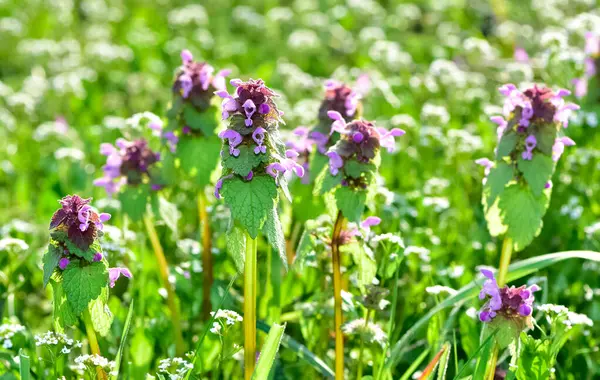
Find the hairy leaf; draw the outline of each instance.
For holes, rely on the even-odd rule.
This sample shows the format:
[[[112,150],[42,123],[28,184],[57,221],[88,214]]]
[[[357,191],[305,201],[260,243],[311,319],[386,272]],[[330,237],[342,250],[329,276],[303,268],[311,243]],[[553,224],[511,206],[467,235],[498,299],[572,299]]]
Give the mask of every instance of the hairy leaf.
[[[314,194],[315,196],[322,195],[341,184],[342,180],[342,175],[338,173],[338,175],[334,176],[330,174],[328,167],[324,167],[321,172],[317,177],[315,181]]]
[[[44,255],[42,260],[43,262],[43,286],[46,287],[54,270],[57,266],[60,259],[62,255],[62,249],[54,242],[49,242],[48,249]]]
[[[366,191],[354,190],[346,186],[344,186],[337,189],[335,193],[336,204],[338,208],[347,219],[351,222],[359,223],[361,218],[362,213],[363,213],[367,195]]]
[[[499,160],[504,157],[509,155],[514,149],[516,145],[518,138],[517,134],[514,132],[509,132],[501,137],[501,139],[498,144],[497,150],[497,154],[496,158]]]
[[[230,169],[235,173],[244,177],[248,175],[249,172],[261,164],[267,162],[269,158],[269,150],[266,154],[260,153],[255,155],[253,146],[245,145],[240,145],[238,148],[240,152],[238,157],[230,155],[228,149],[224,149],[223,154],[223,159],[222,161],[223,167]]]
[[[92,323],[95,331],[99,333],[103,337],[107,335],[110,330],[111,325],[113,320],[113,316],[109,309],[107,304],[108,300],[109,291],[108,286],[102,288],[100,297],[90,302],[89,306],[89,310],[91,318]]]
[[[78,316],[87,308],[91,301],[96,299],[101,295],[102,289],[108,284],[108,273],[106,265],[103,261],[95,262],[89,265],[81,267],[78,261],[72,261],[63,272],[63,286],[66,297],[74,313]]]
[[[277,252],[287,272],[288,267],[286,251],[286,243],[280,219],[276,207],[273,208],[265,224],[264,230],[268,240],[271,245]]]
[[[495,201],[498,195],[502,193],[506,185],[512,180],[513,176],[513,166],[510,165],[503,161],[499,161],[494,168],[492,168],[488,176],[485,184],[485,188],[488,189],[487,194],[487,207],[490,207]]]
[[[529,185],[534,195],[538,198],[542,193],[546,184],[551,178],[554,170],[554,162],[551,157],[543,154],[538,153],[533,155],[532,160],[525,160],[519,157],[518,164],[518,169],[522,172],[525,179]]]

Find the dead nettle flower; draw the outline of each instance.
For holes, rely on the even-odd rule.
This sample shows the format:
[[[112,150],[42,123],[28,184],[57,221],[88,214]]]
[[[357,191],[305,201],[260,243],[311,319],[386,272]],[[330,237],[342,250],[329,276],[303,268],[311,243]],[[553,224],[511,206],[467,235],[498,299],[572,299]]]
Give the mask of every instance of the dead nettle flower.
[[[487,278],[483,285],[479,295],[479,299],[487,301],[479,313],[479,319],[483,322],[489,323],[498,328],[506,331],[498,331],[498,337],[499,341],[503,342],[503,348],[507,345],[514,339],[526,328],[532,328],[531,316],[535,299],[533,293],[541,289],[538,285],[515,287],[506,285],[500,289],[492,271],[482,268],[481,273]]]
[[[592,32],[588,32],[585,36],[585,51],[586,57],[584,60],[584,75],[580,78],[574,78],[572,81],[575,91],[575,96],[578,98],[582,98],[586,96],[588,92],[588,81],[598,73],[598,69],[600,66],[600,36],[599,36]]]
[[[304,168],[293,160],[299,155],[295,150],[290,149],[286,150],[279,137],[278,128],[282,113],[278,110],[274,99],[277,95],[263,83],[261,79],[244,82],[239,79],[235,79],[230,82],[237,89],[232,96],[225,90],[215,92],[223,99],[222,106],[222,118],[230,120],[228,128],[220,133],[219,137],[224,141],[223,149],[221,153],[224,175],[217,183],[215,191],[215,196],[220,199],[220,192],[224,182],[237,176],[247,182],[265,174],[273,178],[278,186],[283,176],[294,173],[301,178],[304,174]]]
[[[226,69],[218,71],[215,75],[215,69],[207,63],[194,61],[192,53],[188,49],[181,51],[182,65],[178,70],[172,89],[175,94],[184,100],[190,102],[201,111],[209,107],[211,99],[215,91],[226,90],[225,78],[230,74],[231,70]]]
[[[148,146],[148,142],[144,139],[129,141],[119,137],[114,145],[107,143],[101,144],[100,153],[107,157],[106,162],[103,168],[104,175],[93,182],[96,186],[104,187],[109,196],[118,192],[125,185],[137,186],[143,183],[150,183],[152,190],[160,190],[161,184],[153,183],[154,179],[151,168],[160,160],[160,153],[156,153]]]
[[[576,104],[565,102],[564,97],[571,93],[567,90],[561,89],[555,92],[550,89],[535,86],[522,92],[512,84],[507,84],[498,89],[506,98],[503,109],[505,117],[495,116],[490,119],[497,125],[498,146],[496,150],[496,163],[486,158],[482,158],[475,161],[478,165],[484,166],[486,178],[498,163],[503,162],[516,167],[515,179],[523,176],[528,169],[527,167],[537,163],[528,164],[521,161],[544,161],[546,156],[556,163],[564,151],[564,147],[575,145],[574,141],[567,137],[558,135],[561,126],[567,128],[570,115],[575,110],[580,109]],[[550,173],[544,186],[550,188]],[[545,165],[552,167],[553,172],[553,165]]]
[[[59,201],[61,208],[56,211],[52,217],[50,225],[50,230],[60,231],[64,233],[66,238],[80,250],[87,250],[92,243],[99,237],[99,233],[103,228],[103,223],[109,220],[111,216],[107,213],[96,213],[89,204],[92,198],[84,199],[76,195],[68,195]],[[65,255],[64,259],[68,260],[68,250],[65,246]],[[64,265],[66,267],[68,261]]]
[[[313,151],[315,141],[309,137],[310,133],[310,129],[301,125],[292,131],[292,135],[286,143],[286,147],[298,153],[298,155],[295,160],[297,163],[303,167],[305,173],[301,180],[304,185],[310,183],[310,177],[308,174],[310,163],[310,156]]]
[[[406,134],[403,130],[395,128],[388,132],[385,128],[378,128],[371,122],[361,119],[346,124],[344,118],[336,111],[329,111],[329,117],[333,119],[332,130],[340,133],[341,139],[325,153],[329,158],[329,170],[332,176],[337,176],[343,170],[341,182],[343,186],[366,188],[373,177],[363,175],[375,169],[379,163],[379,149],[384,146],[391,153],[395,148],[395,142],[394,138]]]

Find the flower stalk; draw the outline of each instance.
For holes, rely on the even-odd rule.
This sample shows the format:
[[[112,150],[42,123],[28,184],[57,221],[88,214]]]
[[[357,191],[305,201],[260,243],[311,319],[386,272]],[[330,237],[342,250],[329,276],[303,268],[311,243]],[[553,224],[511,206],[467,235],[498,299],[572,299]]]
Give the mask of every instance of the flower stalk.
[[[342,286],[341,263],[340,248],[339,250],[340,235],[342,231],[345,219],[340,210],[338,213],[334,227],[331,245],[333,272],[334,304],[334,322],[335,344],[335,379],[340,380],[344,379],[344,342],[341,328],[343,323],[342,302],[341,294]]]
[[[144,222],[157,262],[158,262],[159,272],[163,286],[167,292],[167,304],[170,310],[172,323],[175,337],[176,355],[181,357],[185,352],[185,346],[182,334],[181,327],[179,310],[177,305],[176,296],[173,287],[169,281],[168,264],[166,259],[155,228],[152,219],[149,215],[144,215]]]
[[[96,334],[94,329],[89,310],[86,309],[83,314],[83,319],[86,330],[86,333],[88,338],[89,346],[91,353],[97,355],[102,356],[100,350],[99,345]],[[108,380],[107,374],[105,372],[100,366],[96,366],[97,380]]]
[[[212,285],[214,280],[212,250],[211,233],[207,207],[208,207],[206,196],[203,192],[199,192],[198,197],[198,212],[201,229],[202,249],[203,287],[203,320],[206,321],[210,318],[210,312],[212,309],[210,295]]]
[[[244,334],[244,376],[245,380],[251,380],[254,371],[256,358],[256,305],[257,261],[257,240],[253,238],[246,232],[246,244],[244,274]]]

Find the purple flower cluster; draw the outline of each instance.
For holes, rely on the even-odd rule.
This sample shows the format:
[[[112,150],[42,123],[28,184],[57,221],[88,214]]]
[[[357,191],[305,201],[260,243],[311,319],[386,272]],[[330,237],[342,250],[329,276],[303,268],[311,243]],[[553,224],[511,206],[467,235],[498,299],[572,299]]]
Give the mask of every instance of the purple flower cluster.
[[[598,66],[600,66],[600,36],[599,36],[592,32],[588,32],[585,37],[586,41],[585,46],[585,53],[587,56],[584,60],[584,75],[580,78],[573,79],[572,82],[575,88],[575,95],[577,98],[581,98],[587,95],[588,91],[588,81],[598,73]]]
[[[98,236],[98,231],[102,231],[103,227],[103,223],[110,219],[110,214],[104,213],[99,214],[94,211],[89,204],[92,198],[84,199],[76,195],[69,195],[60,200],[61,207],[53,214],[50,225],[51,230],[59,229],[67,233],[67,238],[82,250],[86,250]]]
[[[100,153],[107,157],[106,163],[103,167],[104,176],[92,182],[97,186],[104,187],[109,196],[119,191],[122,186],[127,184],[136,186],[143,182],[146,177],[150,178],[149,168],[160,160],[160,154],[154,152],[150,149],[146,140],[142,139],[130,141],[120,138],[116,141],[115,146],[108,143],[101,144]],[[158,189],[158,186],[153,184],[153,189]]]
[[[300,177],[304,177],[305,169],[294,160],[300,155],[295,149],[288,149],[284,153],[277,136],[277,127],[283,113],[278,110],[274,99],[276,95],[261,79],[244,82],[239,79],[230,80],[231,85],[237,88],[232,96],[225,90],[214,92],[222,98],[222,118],[230,120],[229,127],[217,135],[224,141],[224,145],[228,150],[229,156],[239,159],[242,152],[242,147],[247,147],[250,155],[262,157],[249,172],[243,172],[243,179],[250,182],[256,175],[265,174],[274,178],[276,185],[280,184],[281,176],[288,176],[294,173]],[[221,199],[220,191],[223,186],[223,182],[233,177],[236,173],[225,174],[217,183],[215,189],[215,198]],[[221,154],[223,158],[225,154],[223,150]],[[242,160],[247,161],[246,156]]]
[[[310,176],[307,175],[310,164],[310,155],[312,152],[315,141],[309,137],[311,131],[306,127],[300,126],[293,130],[292,133],[293,137],[286,142],[286,147],[298,153],[298,155],[295,160],[305,170],[301,180],[304,185],[310,183]]]
[[[532,315],[533,303],[535,299],[533,293],[541,289],[538,285],[533,285],[529,287],[523,286],[517,288],[513,286],[512,287],[506,286],[499,288],[493,273],[489,270],[482,269],[481,272],[487,279],[484,283],[479,295],[480,300],[488,299],[488,301],[479,312],[479,317],[482,322],[490,322],[499,315],[505,319],[526,318]]]
[[[348,160],[355,160],[361,163],[371,163],[376,156],[381,147],[386,147],[390,153],[395,150],[395,142],[394,138],[404,135],[406,131],[396,128],[388,131],[384,128],[377,128],[373,123],[363,120],[357,120],[347,123],[339,112],[335,111],[329,111],[329,117],[334,121],[332,125],[332,130],[340,133],[341,138],[326,154],[329,158],[329,167],[331,175],[336,176],[344,166]],[[350,179],[346,178],[341,183],[345,185],[349,184]],[[360,186],[364,187],[367,185],[361,182]]]
[[[193,56],[189,50],[184,50],[181,52],[182,64],[177,74],[173,87],[173,91],[178,94],[184,99],[189,100],[196,106],[203,106],[209,104],[210,99],[215,91],[225,90],[225,78],[232,71],[225,69],[214,74],[214,68],[210,65],[204,62],[197,62],[193,60]]]

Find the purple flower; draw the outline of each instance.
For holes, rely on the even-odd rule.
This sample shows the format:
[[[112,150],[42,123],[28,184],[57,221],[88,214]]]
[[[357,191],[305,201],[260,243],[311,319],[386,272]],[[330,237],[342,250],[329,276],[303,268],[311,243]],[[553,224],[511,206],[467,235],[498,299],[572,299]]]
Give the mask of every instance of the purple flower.
[[[94,262],[98,262],[102,260],[103,256],[102,253],[98,252],[94,254],[93,260]]]
[[[475,160],[475,162],[476,164],[484,167],[485,168],[484,173],[485,177],[487,177],[494,165],[493,161],[492,161],[487,158],[482,158]]]
[[[102,222],[106,221],[110,218],[110,214],[101,214],[102,218],[94,211],[89,204],[92,199],[83,199],[76,195],[69,195],[60,200],[61,208],[56,211],[52,217],[50,225],[50,229],[55,229],[62,226],[66,230],[68,238],[81,249],[86,250],[92,243],[97,236],[97,232],[103,228]]]
[[[240,150],[236,148],[239,144],[240,145],[243,139],[240,133],[232,129],[228,129],[222,132],[217,136],[224,140],[227,139],[229,144],[229,149],[230,155],[236,157],[240,155]]]
[[[353,118],[356,113],[357,108],[362,97],[362,93],[355,91],[351,88],[343,83],[330,79],[324,83],[325,91],[325,96],[319,111],[320,118],[323,119],[325,114],[329,111],[334,111],[339,113],[345,117],[350,119]],[[366,93],[370,85],[368,77],[362,76],[359,78],[360,83],[357,82]]]
[[[168,131],[163,134],[163,138],[167,140],[167,144],[171,152],[174,153],[176,152],[177,142],[178,144],[179,138],[172,131]]]
[[[223,177],[218,180],[215,186],[215,188],[214,195],[216,199],[221,199],[220,190],[222,189],[223,183],[224,181],[228,179],[233,178],[233,174],[229,174],[229,175]]]
[[[334,120],[334,121],[331,126],[330,135],[334,132],[339,132],[337,133],[344,134],[346,131],[346,122],[340,113],[336,111],[328,111],[327,114],[330,119]]]
[[[514,318],[517,316],[524,317],[529,317],[532,312],[532,307],[534,300],[533,293],[541,288],[535,284],[528,288],[522,286],[518,288],[505,286],[503,288],[499,288],[492,271],[483,269],[481,272],[487,279],[484,283],[478,297],[482,300],[488,298],[488,301],[480,311],[479,315],[481,322],[490,322],[499,315],[509,319]]]
[[[522,158],[525,160],[532,160],[533,154],[533,150],[537,145],[537,140],[535,136],[533,135],[529,135],[525,140],[525,146],[526,150],[522,154]]]
[[[343,167],[344,163],[342,158],[341,157],[338,153],[334,151],[331,151],[325,154],[329,157],[329,159],[330,171],[331,175],[335,176],[339,173],[339,169]]]
[[[398,128],[394,128],[388,132],[385,128],[377,128],[380,135],[380,139],[379,140],[381,147],[385,147],[390,153],[394,151],[396,147],[395,146],[395,142],[394,138],[402,136],[406,133],[404,130]]]
[[[193,82],[191,77],[187,74],[182,74],[178,79],[180,87],[181,87],[182,95],[183,99],[188,98],[188,97],[193,87]]]
[[[244,102],[243,107],[244,111],[246,115],[245,125],[248,127],[252,126],[253,122],[251,118],[252,116],[256,111],[256,106],[252,100],[248,99]]]
[[[524,63],[528,63],[529,61],[529,57],[525,49],[521,47],[516,47],[514,51],[514,59],[518,62]]]
[[[565,136],[566,137],[557,138],[554,143],[552,149],[552,158],[554,162],[557,162],[563,154],[565,146],[574,146],[575,142],[571,139],[570,138]]]
[[[279,162],[275,162],[268,165],[265,169],[266,173],[275,179],[277,185],[279,182],[279,174],[294,173],[301,178],[305,175],[304,167],[298,164],[294,159],[298,157],[298,153],[293,150],[286,150],[286,157]]]
[[[571,81],[575,87],[574,93],[575,95],[578,99],[582,98],[586,96],[588,92],[588,79],[584,77],[582,78],[575,78]]]
[[[600,39],[592,32],[587,32],[585,36],[586,41],[585,48],[585,53],[589,55],[596,55],[600,53]]]
[[[65,269],[68,265],[70,262],[70,260],[68,258],[64,257],[60,259],[58,265],[61,270],[65,270]]]
[[[193,56],[191,52],[189,50],[185,49],[181,51],[181,58],[184,65],[189,63],[192,62],[193,58]]]
[[[592,57],[587,57],[584,61],[585,70],[585,74],[588,78],[593,77],[596,73],[596,68],[595,61]]]
[[[255,141],[257,145],[254,149],[254,153],[257,154],[263,153],[264,155],[266,152],[266,146],[263,145],[265,137],[266,130],[265,129],[261,127],[257,127],[254,131],[252,135],[253,140]]]
[[[310,131],[310,136],[315,142],[317,146],[317,150],[322,154],[325,154],[327,150],[327,144],[329,140],[329,136],[317,131],[312,131],[311,133]]]
[[[109,275],[110,287],[113,288],[115,284],[115,283],[121,275],[128,278],[132,278],[132,275],[128,268],[122,267],[116,267],[114,268],[110,268],[108,269]]]

